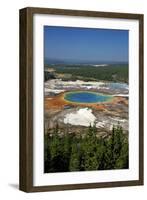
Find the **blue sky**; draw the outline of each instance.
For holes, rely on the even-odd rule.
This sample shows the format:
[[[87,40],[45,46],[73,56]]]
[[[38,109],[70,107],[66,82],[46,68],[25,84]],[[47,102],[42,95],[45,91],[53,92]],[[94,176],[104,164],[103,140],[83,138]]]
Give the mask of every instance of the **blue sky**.
[[[128,48],[129,32],[126,30],[99,29],[86,28],[82,28],[62,27],[44,26],[44,55],[45,59],[50,60],[59,60],[67,62],[104,62],[128,62]]]

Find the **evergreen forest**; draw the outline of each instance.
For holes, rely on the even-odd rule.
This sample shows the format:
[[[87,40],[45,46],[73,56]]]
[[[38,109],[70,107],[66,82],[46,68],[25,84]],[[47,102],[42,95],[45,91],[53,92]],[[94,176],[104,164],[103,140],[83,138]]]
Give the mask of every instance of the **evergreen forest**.
[[[118,124],[117,126],[113,126],[111,133],[106,138],[98,137],[97,127],[93,126],[89,126],[88,130],[86,134],[80,133],[82,134],[69,134],[66,130],[64,135],[59,134],[59,128],[57,124],[52,134],[48,131],[44,138],[44,170],[45,173],[56,172],[61,172],[82,171],[99,170],[122,169],[126,169],[129,167],[128,156],[128,136],[123,133],[122,127]]]

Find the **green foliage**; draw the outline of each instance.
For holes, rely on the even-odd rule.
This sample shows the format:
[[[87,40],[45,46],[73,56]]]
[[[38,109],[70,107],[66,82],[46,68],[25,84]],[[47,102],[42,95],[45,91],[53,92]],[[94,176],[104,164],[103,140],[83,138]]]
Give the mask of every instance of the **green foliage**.
[[[115,168],[116,162],[116,160],[120,157],[120,153],[122,148],[123,142],[123,132],[122,127],[118,125],[119,126],[115,127],[113,126],[111,138],[107,141],[106,145],[107,149],[106,147],[105,160],[108,162],[105,162],[105,168],[107,169],[111,169]]]
[[[45,172],[49,172],[50,170],[49,171],[51,162],[50,155],[50,150],[49,146],[50,148],[50,143],[49,138],[46,134],[45,136],[44,141],[44,163],[45,161],[44,170]]]
[[[79,171],[80,169],[80,153],[78,148],[78,144],[75,142],[76,143],[72,143],[71,152],[70,160],[69,167],[69,171]]]
[[[81,147],[82,155],[82,160],[81,164],[82,168],[84,171],[95,170],[98,168],[98,159],[97,146],[98,148],[96,134],[96,129],[95,124],[92,128],[90,125],[88,132],[83,140]]]
[[[97,67],[88,65],[68,65],[60,66],[56,65],[52,67],[56,70],[56,73],[65,74],[70,74],[73,76],[70,76],[70,80],[75,80],[80,78],[81,79],[86,81],[91,80],[98,80],[96,81],[103,80],[117,82],[128,82],[128,65],[126,64],[112,64],[114,65],[105,66],[101,66]]]
[[[99,170],[114,169],[124,169],[128,168],[128,140],[127,136],[123,134],[122,127],[118,124],[115,128],[113,125],[112,133],[110,137],[106,138],[100,138],[96,136],[98,135],[96,126],[90,126],[88,132],[85,134],[80,133],[80,136],[72,135],[67,132],[63,135],[59,135],[59,128],[57,124],[52,135],[49,134],[45,136],[44,151],[45,168],[44,170],[46,173],[51,172],[81,171]]]
[[[124,143],[120,152],[120,155],[116,161],[115,166],[116,169],[127,169],[129,164],[128,157],[128,142],[124,142]]]

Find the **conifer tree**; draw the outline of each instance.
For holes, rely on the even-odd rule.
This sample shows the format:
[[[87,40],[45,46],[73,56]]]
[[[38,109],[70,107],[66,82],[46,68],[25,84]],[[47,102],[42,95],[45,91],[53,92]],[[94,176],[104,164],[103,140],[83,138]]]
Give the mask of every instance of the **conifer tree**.
[[[77,143],[73,142],[72,145],[71,149],[71,153],[69,167],[69,171],[79,171],[80,169],[80,155]]]
[[[90,124],[88,132],[84,139],[83,138],[82,149],[82,161],[81,166],[82,164],[82,169],[87,170],[94,170],[98,169],[98,164],[97,149],[98,151],[97,146],[96,129],[95,125],[92,127]]]
[[[118,169],[128,169],[129,165],[128,154],[128,141],[129,140],[125,139],[122,145],[121,152],[120,150],[120,155],[116,161],[115,168]]]
[[[44,163],[45,161],[44,167],[44,171],[45,173],[49,172],[50,168],[50,160],[51,162],[50,157],[50,150],[49,145],[50,147],[49,142],[49,135],[45,135],[44,138],[45,136],[44,141]]]
[[[69,169],[70,156],[71,150],[71,140],[69,135],[68,134],[67,132],[64,137],[62,139],[62,150],[63,162],[65,171],[68,171]]]

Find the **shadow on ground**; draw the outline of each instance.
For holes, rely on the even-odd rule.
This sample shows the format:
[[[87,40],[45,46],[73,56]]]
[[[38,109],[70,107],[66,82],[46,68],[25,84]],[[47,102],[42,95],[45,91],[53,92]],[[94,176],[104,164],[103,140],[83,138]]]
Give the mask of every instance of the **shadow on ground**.
[[[19,189],[19,185],[15,183],[9,183],[8,185],[14,189],[18,189],[17,190]]]

